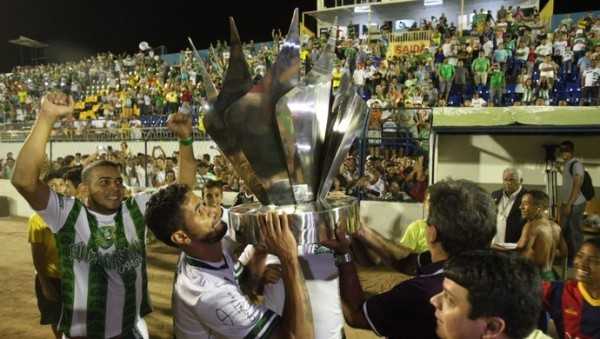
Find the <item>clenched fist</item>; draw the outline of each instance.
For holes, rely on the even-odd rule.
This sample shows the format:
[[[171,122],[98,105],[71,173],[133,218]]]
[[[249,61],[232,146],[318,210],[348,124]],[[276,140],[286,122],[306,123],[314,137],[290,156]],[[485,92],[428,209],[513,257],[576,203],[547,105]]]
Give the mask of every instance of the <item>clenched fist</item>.
[[[68,114],[72,113],[74,108],[74,104],[73,99],[69,96],[61,92],[50,92],[41,99],[40,117],[49,118],[55,120],[59,118]]]
[[[169,115],[167,122],[167,126],[171,132],[172,132],[180,139],[186,139],[192,135],[192,120],[190,115],[179,112]]]

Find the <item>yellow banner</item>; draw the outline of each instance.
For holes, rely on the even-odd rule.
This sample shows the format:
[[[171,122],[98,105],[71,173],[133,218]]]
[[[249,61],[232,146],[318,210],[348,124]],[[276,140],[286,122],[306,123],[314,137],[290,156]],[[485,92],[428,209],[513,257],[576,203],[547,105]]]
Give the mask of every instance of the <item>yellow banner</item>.
[[[314,33],[303,24],[301,24],[300,27],[300,34],[303,35],[310,37],[314,37],[315,35]]]
[[[552,19],[554,8],[554,0],[549,0],[548,2],[540,12],[539,14],[541,22],[550,27]]]
[[[429,40],[420,40],[418,41],[398,42],[394,42],[390,43],[387,53],[387,57],[390,58],[395,56],[399,56],[405,54],[419,54],[423,52],[427,48],[431,45]]]
[[[430,46],[433,33],[432,31],[406,31],[402,32],[397,32],[385,35],[389,43],[387,55],[388,58],[405,54],[410,54],[421,53]]]

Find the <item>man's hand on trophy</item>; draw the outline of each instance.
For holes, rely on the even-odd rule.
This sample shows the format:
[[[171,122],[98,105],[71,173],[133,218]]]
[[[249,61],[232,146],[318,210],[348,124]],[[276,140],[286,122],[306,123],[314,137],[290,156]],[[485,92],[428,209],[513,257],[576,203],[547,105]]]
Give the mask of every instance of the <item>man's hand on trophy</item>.
[[[169,115],[167,122],[167,126],[171,132],[172,132],[180,139],[184,139],[189,138],[192,134],[192,120],[190,115],[181,112],[177,112]]]
[[[282,268],[280,264],[270,264],[265,266],[265,268],[261,278],[261,283],[263,286],[269,284],[274,284],[278,282],[281,278],[282,270]]]
[[[330,229],[330,235],[328,239],[321,241],[321,245],[329,248],[335,252],[335,254],[345,254],[350,252],[352,240],[350,236],[347,232],[348,225],[348,221],[346,218],[342,218],[337,224],[334,232]]]
[[[47,118],[53,120],[57,119],[73,112],[74,104],[73,99],[69,96],[61,92],[50,92],[42,97],[41,102],[41,108],[39,114],[40,118]]]
[[[290,229],[287,216],[285,213],[278,215],[274,212],[259,216],[260,230],[261,238],[268,252],[277,256],[283,262],[288,262],[296,259],[298,255],[297,243]]]

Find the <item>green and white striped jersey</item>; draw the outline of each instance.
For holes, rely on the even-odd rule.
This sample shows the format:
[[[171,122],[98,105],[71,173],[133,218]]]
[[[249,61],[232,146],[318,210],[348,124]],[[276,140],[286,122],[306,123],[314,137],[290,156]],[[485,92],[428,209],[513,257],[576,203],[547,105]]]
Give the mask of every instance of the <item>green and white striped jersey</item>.
[[[111,215],[103,215],[87,209],[80,200],[65,197],[50,190],[49,202],[45,210],[39,212],[55,235],[61,269],[61,282],[62,311],[59,327],[68,337],[108,338],[119,336],[126,338],[135,338],[140,337],[135,326],[139,319],[151,311],[147,288],[147,276],[145,260],[145,239],[146,231],[143,215],[150,194],[143,193],[123,201],[118,212]]]

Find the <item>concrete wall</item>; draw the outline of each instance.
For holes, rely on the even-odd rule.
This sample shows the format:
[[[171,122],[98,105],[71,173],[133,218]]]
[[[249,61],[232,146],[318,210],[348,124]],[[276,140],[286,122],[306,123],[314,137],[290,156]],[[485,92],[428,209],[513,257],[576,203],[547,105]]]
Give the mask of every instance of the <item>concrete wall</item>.
[[[531,135],[455,135],[443,134],[439,136],[437,155],[437,161],[434,168],[436,182],[447,177],[458,179],[467,179],[477,182],[490,191],[501,187],[502,171],[507,167],[515,167],[521,170],[525,184],[531,187],[543,188],[546,184],[546,173],[545,152],[541,145],[548,144],[557,144],[564,140],[569,139],[575,143],[577,157],[581,160],[592,178],[598,196],[600,181],[600,152],[598,152],[599,136]],[[562,185],[562,177],[558,174],[558,185]]]
[[[385,236],[390,238],[399,239],[403,233],[407,225],[416,219],[422,218],[423,213],[422,204],[414,203],[407,204],[403,203],[372,201],[361,201],[360,210],[361,219],[365,220],[369,225]],[[28,204],[14,188],[9,181],[0,179],[0,196],[8,197],[10,216],[28,217],[34,212]],[[229,205],[233,204],[236,194],[235,192],[225,192],[224,197],[224,204]],[[195,194],[201,194],[199,191]],[[2,222],[0,218],[0,227]]]

